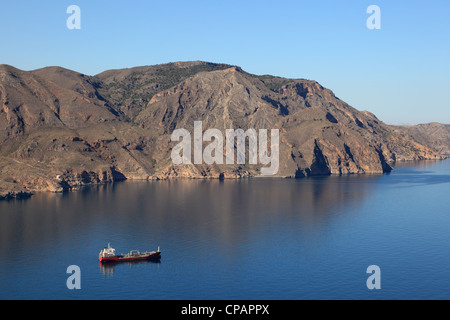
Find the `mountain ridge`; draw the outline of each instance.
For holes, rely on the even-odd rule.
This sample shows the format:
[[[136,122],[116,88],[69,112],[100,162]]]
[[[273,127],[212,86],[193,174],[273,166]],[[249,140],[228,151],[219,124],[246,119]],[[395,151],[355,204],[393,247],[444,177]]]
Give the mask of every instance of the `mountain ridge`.
[[[279,176],[297,178],[314,175],[343,174],[379,174],[390,171],[397,160],[445,159],[442,147],[446,140],[437,145],[433,143],[436,139],[424,132],[385,124],[370,112],[357,110],[335,96],[333,92],[313,80],[285,78],[267,75],[251,75],[237,66],[199,61],[190,61],[111,70],[90,76],[60,67],[46,67],[26,72],[5,64],[0,67],[0,198],[21,196],[40,190],[58,192],[88,184],[127,179],[214,178],[234,178],[258,176],[261,165],[191,165],[173,166],[169,154],[174,145],[169,136],[176,128],[186,128],[192,132],[194,121],[202,120],[205,128],[216,128],[222,131],[231,128],[280,129],[280,161]]]

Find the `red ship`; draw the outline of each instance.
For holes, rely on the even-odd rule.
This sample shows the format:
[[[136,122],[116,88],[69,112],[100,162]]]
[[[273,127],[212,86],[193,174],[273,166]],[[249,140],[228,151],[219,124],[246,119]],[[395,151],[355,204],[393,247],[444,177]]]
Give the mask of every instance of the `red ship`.
[[[99,254],[99,261],[103,263],[112,262],[124,262],[128,261],[151,260],[157,260],[161,258],[161,252],[159,246],[156,251],[146,252],[142,252],[142,253],[137,250],[133,250],[126,254],[116,255],[115,250],[108,243],[108,247],[105,247]]]

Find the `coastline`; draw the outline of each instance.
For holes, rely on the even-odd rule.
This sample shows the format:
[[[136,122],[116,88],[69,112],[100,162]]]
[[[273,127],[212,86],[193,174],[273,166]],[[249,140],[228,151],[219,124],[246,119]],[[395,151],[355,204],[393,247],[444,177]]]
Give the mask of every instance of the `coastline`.
[[[141,179],[136,178],[102,181],[93,182],[93,181],[73,186],[67,184],[63,187],[56,189],[50,190],[47,188],[43,189],[37,188],[29,189],[24,186],[20,186],[16,184],[9,183],[5,186],[0,185],[0,200],[11,200],[16,199],[18,200],[27,199],[31,197],[37,192],[59,193],[68,192],[77,192],[81,187],[88,186],[102,185],[113,182],[126,181],[155,181],[178,180],[231,180],[246,179],[261,178],[284,179],[302,179],[307,177],[285,176],[271,176],[251,175],[250,173],[245,175],[239,175],[223,177],[224,176],[175,176],[157,177],[153,176]],[[430,159],[408,160],[399,160],[394,163],[393,170],[395,170],[395,164],[420,163],[430,161],[444,161],[450,158],[450,155],[441,155],[442,159]],[[315,177],[322,176],[331,176],[370,175],[382,175],[389,172],[377,173],[372,173],[351,173],[337,174],[335,173],[311,175]]]

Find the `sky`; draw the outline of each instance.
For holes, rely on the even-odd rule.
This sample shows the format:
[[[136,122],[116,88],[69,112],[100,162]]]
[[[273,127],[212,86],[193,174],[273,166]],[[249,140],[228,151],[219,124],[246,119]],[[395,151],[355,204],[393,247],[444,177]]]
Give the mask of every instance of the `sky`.
[[[151,0],[115,1],[96,0],[12,1],[0,0],[0,64],[8,64],[23,70],[31,70],[49,66],[59,66],[90,75],[94,75],[106,70],[181,61],[199,60],[236,65],[249,73],[315,80],[333,91],[337,97],[359,110],[368,110],[388,124],[411,124],[433,122],[450,123],[450,0],[410,1],[375,0],[255,1],[236,0],[220,1],[155,1]],[[73,15],[66,10],[71,4],[80,7],[80,29],[69,29],[66,22]],[[380,8],[380,29],[368,29],[366,22],[374,16],[366,11],[371,4]]]

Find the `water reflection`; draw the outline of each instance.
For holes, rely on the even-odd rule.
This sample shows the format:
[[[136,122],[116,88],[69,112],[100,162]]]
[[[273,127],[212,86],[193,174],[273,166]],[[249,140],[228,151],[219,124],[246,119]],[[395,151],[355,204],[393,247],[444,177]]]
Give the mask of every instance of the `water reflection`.
[[[82,188],[78,191],[61,194],[39,193],[28,200],[0,201],[0,257],[11,255],[18,249],[33,251],[38,245],[45,251],[46,243],[82,241],[87,243],[91,238],[93,259],[104,244],[119,236],[126,242],[117,244],[125,247],[153,247],[164,243],[168,233],[175,234],[184,233],[178,241],[186,241],[182,245],[196,247],[196,239],[212,239],[226,246],[238,242],[250,233],[270,231],[268,226],[287,222],[297,224],[299,233],[319,231],[332,219],[361,202],[374,188],[378,188],[387,180],[389,184],[410,186],[415,184],[446,183],[450,182],[450,175],[423,174],[440,163],[429,161],[422,161],[411,167],[412,163],[399,163],[392,175],[336,176],[299,179],[260,178],[236,180],[177,180],[150,182],[135,182],[129,181]],[[134,234],[147,234],[147,240],[137,244]]]
[[[450,171],[448,167],[449,160],[444,161],[434,160],[428,160],[426,161],[402,162],[397,163],[394,177],[388,182],[396,187],[404,187],[411,188],[419,186],[450,183]]]
[[[99,262],[99,268],[101,273],[106,276],[113,276],[115,272],[115,268],[119,266],[122,267],[128,267],[129,269],[141,266],[151,265],[160,265],[162,261],[158,260],[147,260],[149,261],[145,261],[123,262],[115,262],[105,263]]]
[[[125,182],[84,188],[79,191],[62,194],[53,194],[47,193],[37,194],[27,201],[0,202],[0,255],[5,256],[13,253],[17,247],[34,250],[37,245],[44,248],[47,242],[71,243],[75,241],[86,242],[91,238],[99,243],[92,241],[92,255],[97,255],[103,244],[120,235],[123,247],[152,247],[163,243],[168,233],[184,233],[183,241],[193,241],[184,245],[195,246],[195,239],[212,239],[224,243],[233,243],[253,232],[267,230],[267,226],[294,220],[302,230],[312,230],[319,229],[343,207],[351,206],[362,200],[376,184],[380,176],[348,176],[344,177],[321,177],[297,180],[293,179],[260,178],[239,180],[181,180],[150,182]],[[148,234],[148,242],[136,243],[134,234]]]

